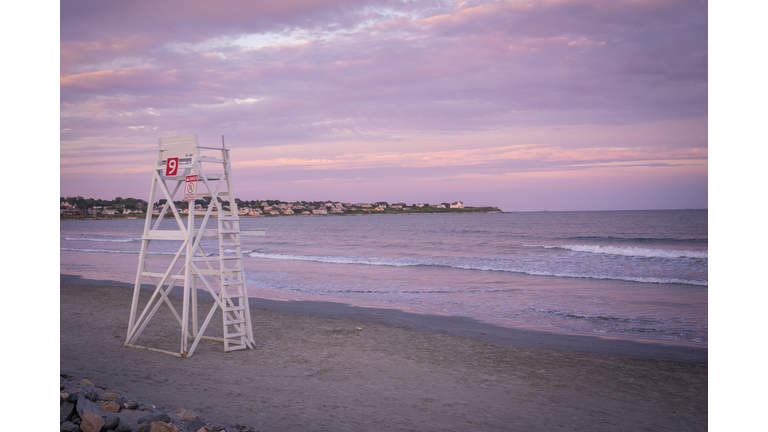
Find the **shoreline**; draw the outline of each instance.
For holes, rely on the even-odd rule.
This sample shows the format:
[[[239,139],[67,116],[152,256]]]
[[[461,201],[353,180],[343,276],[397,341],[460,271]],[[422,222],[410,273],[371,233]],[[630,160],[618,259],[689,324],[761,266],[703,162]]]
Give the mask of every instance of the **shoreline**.
[[[269,296],[271,290],[261,289],[265,297],[248,297],[251,307],[276,312],[319,318],[329,318],[401,327],[418,332],[433,333],[467,337],[498,345],[531,348],[540,348],[569,353],[586,353],[655,360],[708,363],[708,346],[686,341],[645,338],[626,339],[600,334],[583,334],[554,330],[545,330],[531,326],[518,326],[500,325],[490,320],[485,321],[469,316],[440,313],[399,306],[386,307],[387,305],[348,301],[342,299],[314,298],[310,296],[296,297],[289,293],[278,293]],[[121,287],[132,293],[134,284],[107,280],[92,280],[72,275],[60,274],[60,284]],[[212,300],[209,293],[198,289],[198,299],[205,301]],[[181,289],[177,286],[171,291],[170,296],[180,297]],[[143,285],[142,290],[152,290],[151,286]]]
[[[423,212],[419,211],[407,212],[377,212],[373,213],[369,212],[365,213],[361,212],[351,212],[324,214],[309,214],[307,215],[299,214],[285,215],[287,214],[271,215],[239,215],[239,218],[265,218],[288,217],[305,217],[344,216],[361,216],[384,215],[416,215],[425,214],[430,215],[453,214],[494,214],[517,213],[523,213],[525,212],[503,211],[500,210],[496,211],[464,211],[458,212],[454,211],[450,212]],[[136,219],[146,219],[146,215],[136,216],[118,216],[114,217],[114,215],[102,216],[84,215],[86,216],[60,216],[60,220],[113,220]],[[194,218],[204,218],[204,214],[196,214]],[[173,219],[173,215],[165,216],[166,219]],[[217,218],[218,216],[212,213],[210,218]],[[183,214],[181,218],[186,218],[188,214]],[[158,218],[153,215],[153,220]]]
[[[708,211],[708,209],[647,209],[645,210],[535,210],[531,211],[525,210],[512,210],[506,211],[502,210],[488,211],[469,211],[425,212],[421,211],[397,212],[377,212],[373,213],[369,212],[365,213],[360,212],[350,213],[316,214],[303,215],[299,214],[287,215],[283,214],[277,215],[261,215],[257,216],[247,215],[240,215],[239,218],[263,218],[286,217],[295,216],[299,217],[316,216],[360,216],[383,215],[408,215],[427,214],[431,215],[452,214],[502,214],[525,213],[561,213],[584,212],[626,212],[649,211],[684,211],[688,210],[701,211]],[[67,220],[102,220],[135,219],[146,219],[146,214],[138,216],[133,216],[129,217],[112,215],[106,216],[101,215],[97,216],[92,215],[70,216],[60,216],[60,221]],[[196,218],[201,218],[205,215],[196,215]],[[165,217],[172,220],[172,215]],[[214,213],[210,217],[217,217]]]

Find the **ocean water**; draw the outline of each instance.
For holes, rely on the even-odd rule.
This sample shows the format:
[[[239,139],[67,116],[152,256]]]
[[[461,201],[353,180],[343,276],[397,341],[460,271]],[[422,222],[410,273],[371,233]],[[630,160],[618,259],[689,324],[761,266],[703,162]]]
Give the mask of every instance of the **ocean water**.
[[[656,211],[539,212],[482,214],[396,215],[241,218],[242,228],[267,228],[266,237],[243,237],[247,284],[268,289],[320,296],[421,308],[425,312],[445,312],[556,331],[596,333],[619,338],[660,338],[708,344],[708,210],[668,210]],[[107,279],[134,283],[144,220],[60,221],[61,273],[96,279]],[[179,245],[152,243],[156,252],[174,253]]]

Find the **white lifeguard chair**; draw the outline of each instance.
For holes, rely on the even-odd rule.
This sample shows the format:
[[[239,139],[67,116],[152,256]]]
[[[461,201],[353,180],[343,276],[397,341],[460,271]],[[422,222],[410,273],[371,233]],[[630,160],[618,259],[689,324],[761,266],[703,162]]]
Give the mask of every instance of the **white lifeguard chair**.
[[[225,148],[223,135],[221,148],[201,147],[196,134],[158,139],[158,156],[152,171],[152,183],[149,197],[125,346],[149,349],[183,357],[191,356],[201,339],[223,342],[225,352],[255,347],[244,273],[241,240],[242,235],[264,235],[265,229],[241,230],[233,188],[229,151]],[[167,305],[181,328],[181,344],[178,352],[152,347],[138,345],[137,339],[163,303]],[[214,299],[214,303],[201,326],[198,327],[198,311],[197,292],[198,280]],[[222,313],[223,335],[219,337],[203,336],[217,309]],[[170,300],[169,293],[177,283],[183,283],[182,309],[180,314]],[[141,286],[143,282],[151,282],[155,290],[139,314]],[[184,198],[189,203],[185,222],[173,199],[181,187]],[[152,208],[159,200],[158,189],[162,192],[166,200],[154,219]],[[207,209],[195,211],[195,201],[199,198],[211,198]],[[165,242],[165,252],[149,251],[152,242]],[[223,201],[228,201],[229,208],[225,210]],[[164,221],[171,228],[161,227]]]

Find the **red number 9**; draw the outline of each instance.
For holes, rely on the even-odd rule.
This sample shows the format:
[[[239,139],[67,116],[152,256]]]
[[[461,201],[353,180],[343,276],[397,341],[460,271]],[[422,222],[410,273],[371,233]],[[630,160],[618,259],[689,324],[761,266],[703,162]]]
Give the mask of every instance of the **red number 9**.
[[[177,174],[178,166],[178,158],[168,158],[167,160],[165,176],[172,176]]]

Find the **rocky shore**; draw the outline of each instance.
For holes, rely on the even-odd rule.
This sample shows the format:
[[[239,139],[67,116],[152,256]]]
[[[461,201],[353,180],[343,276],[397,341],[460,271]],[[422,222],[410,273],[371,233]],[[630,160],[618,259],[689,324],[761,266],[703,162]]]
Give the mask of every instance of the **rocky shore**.
[[[60,374],[60,432],[106,432],[110,431],[121,432],[255,432],[253,428],[240,424],[224,425],[207,423],[194,411],[183,408],[175,408],[169,409],[133,400],[124,395],[112,392],[97,386],[87,379],[77,379],[71,375]]]

